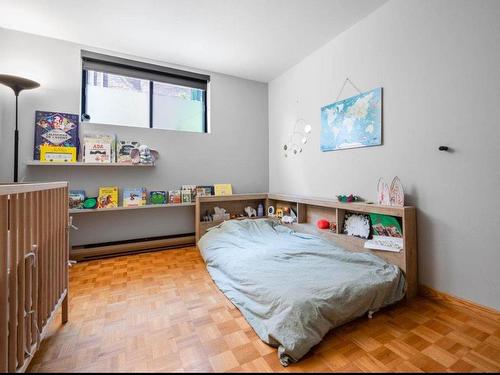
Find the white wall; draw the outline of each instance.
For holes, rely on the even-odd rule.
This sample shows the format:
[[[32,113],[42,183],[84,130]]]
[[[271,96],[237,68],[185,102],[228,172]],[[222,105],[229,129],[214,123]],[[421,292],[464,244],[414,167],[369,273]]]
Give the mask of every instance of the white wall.
[[[156,168],[86,168],[26,167],[22,162],[33,158],[34,116],[36,110],[56,111],[79,113],[80,103],[81,77],[80,48],[93,49],[66,42],[13,31],[0,29],[0,71],[32,78],[41,83],[41,89],[20,93],[20,177],[28,181],[69,180],[71,189],[85,189],[88,195],[96,194],[99,186],[115,185],[121,187],[133,187],[144,186],[149,189],[173,190],[184,184],[232,183],[235,192],[259,192],[268,190],[268,101],[266,84],[208,72],[211,76],[211,134],[206,134],[102,125],[83,124],[81,132],[97,130],[115,132],[119,138],[137,140],[160,151],[160,158]],[[75,216],[75,223],[81,230],[71,232],[72,244],[93,243],[171,234],[194,232],[194,210],[190,208],[173,208],[115,213],[97,213]],[[0,177],[2,181],[12,181],[12,142],[14,123],[14,97],[8,88],[2,87],[0,93],[4,110],[2,133],[2,158]]]
[[[499,151],[500,127],[498,118],[500,77],[500,1],[434,0],[392,0],[269,84],[269,111],[270,191],[314,196],[331,197],[340,193],[355,193],[369,200],[375,200],[377,179],[383,176],[388,182],[397,174],[405,186],[409,204],[418,206],[419,275],[420,282],[443,291],[500,309],[500,257],[498,237],[500,206],[498,194],[500,183]],[[384,91],[383,146],[322,153],[319,147],[320,107],[333,102],[347,76],[363,91],[382,86]],[[313,126],[312,139],[299,157],[286,159],[282,156],[282,145],[292,130],[297,115],[306,118]],[[439,145],[449,145],[455,152],[446,153],[437,151]],[[342,97],[354,95],[355,91],[348,87]]]

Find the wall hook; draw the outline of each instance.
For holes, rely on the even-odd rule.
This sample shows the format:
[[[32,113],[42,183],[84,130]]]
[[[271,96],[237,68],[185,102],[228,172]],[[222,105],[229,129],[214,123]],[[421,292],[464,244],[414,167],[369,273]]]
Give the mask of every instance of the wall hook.
[[[449,147],[447,146],[439,146],[439,151],[448,151],[449,149]]]

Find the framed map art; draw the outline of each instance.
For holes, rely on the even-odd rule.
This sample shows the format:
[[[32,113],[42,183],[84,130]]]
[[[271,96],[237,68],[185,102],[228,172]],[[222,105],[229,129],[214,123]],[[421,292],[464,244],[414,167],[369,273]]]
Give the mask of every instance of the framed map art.
[[[382,144],[382,88],[379,88],[339,101],[321,108],[321,124],[320,145],[321,151],[331,151],[380,145]]]

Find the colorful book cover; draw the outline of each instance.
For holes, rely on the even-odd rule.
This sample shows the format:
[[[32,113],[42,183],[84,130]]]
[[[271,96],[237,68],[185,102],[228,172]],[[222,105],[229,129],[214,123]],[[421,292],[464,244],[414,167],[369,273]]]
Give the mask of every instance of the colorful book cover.
[[[123,207],[130,207],[143,206],[147,203],[145,198],[146,190],[145,188],[126,188],[128,189],[123,189]]]
[[[182,185],[181,190],[190,190],[191,192],[191,202],[195,202],[196,198],[197,185]]]
[[[380,214],[369,214],[372,228],[373,235],[377,236],[398,237],[402,237],[403,234],[401,225],[397,218],[392,216]]]
[[[173,191],[169,191],[168,198],[169,196],[169,203],[175,204],[180,203],[181,203],[181,191],[179,190],[171,190]]]
[[[118,207],[118,187],[100,187],[99,189],[98,202],[98,208],[107,208]]]
[[[185,190],[181,190],[181,193],[182,203],[191,203],[192,195],[192,193],[190,189],[183,189]]]
[[[114,162],[115,135],[106,134],[86,134],[84,137],[83,147],[84,149],[83,157],[83,161],[87,163],[110,163]]]
[[[230,184],[214,184],[214,191],[216,196],[232,195],[232,185]]]
[[[86,197],[85,192],[84,190],[70,190],[69,195],[69,208],[72,209],[83,209],[83,203]]]
[[[150,205],[151,204],[166,204],[167,202],[167,193],[164,191],[150,191],[149,196]]]
[[[196,189],[196,195],[199,196],[210,196],[214,195],[214,190],[213,186],[197,186]]]
[[[61,163],[70,162],[77,162],[77,151],[76,147],[69,146],[67,147],[58,146],[40,145],[40,161],[47,162],[57,162]]]
[[[34,151],[33,160],[40,160],[41,148],[42,145],[65,147],[76,147],[76,155],[78,155],[80,145],[79,138],[79,117],[77,114],[73,114],[54,112],[36,111],[35,114]]]
[[[132,159],[130,155],[130,151],[134,148],[138,148],[140,145],[140,143],[136,141],[126,141],[122,140],[117,142],[117,162],[120,163],[128,164],[132,164]]]

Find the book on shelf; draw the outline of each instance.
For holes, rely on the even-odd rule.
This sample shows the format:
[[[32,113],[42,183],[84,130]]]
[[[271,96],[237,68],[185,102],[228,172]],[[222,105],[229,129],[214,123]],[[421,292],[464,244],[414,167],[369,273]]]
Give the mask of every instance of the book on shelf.
[[[75,154],[78,155],[80,143],[79,142],[79,115],[57,112],[35,111],[34,149],[33,160],[41,160],[41,146],[67,147],[71,147],[75,149]]]
[[[86,163],[111,163],[115,162],[115,136],[110,134],[85,134],[83,138],[83,161]]]
[[[181,190],[181,191],[185,190],[189,190],[191,194],[191,197],[190,202],[195,202],[196,198],[197,190],[197,186],[195,185],[182,185]]]
[[[83,203],[86,197],[85,191],[83,190],[70,190],[68,195],[69,199],[69,208],[72,209],[82,209],[84,208]]]
[[[118,187],[112,186],[110,187],[100,187],[99,189],[98,202],[98,208],[111,208],[118,207]]]
[[[214,192],[216,196],[219,196],[232,195],[232,185],[230,184],[214,184]]]
[[[172,190],[168,192],[169,203],[173,204],[177,204],[182,202],[181,194],[181,190]]]
[[[130,155],[130,151],[135,148],[138,148],[140,145],[140,143],[136,141],[132,141],[120,140],[117,143],[117,163],[130,164],[132,164],[132,159]]]
[[[149,200],[150,204],[166,204],[167,202],[167,193],[164,191],[150,191],[149,196]]]
[[[214,187],[212,186],[197,186],[196,189],[196,196],[210,196],[214,195]]]
[[[189,189],[183,189],[185,190],[181,190],[181,197],[182,203],[191,203],[192,199],[192,191]]]
[[[139,188],[129,188],[123,189],[123,207],[134,207],[143,206],[147,204],[146,194],[146,190],[143,186]]]
[[[62,147],[63,146],[58,146],[40,145],[40,161],[45,162],[63,163],[72,162],[77,162],[77,147],[68,146]]]

